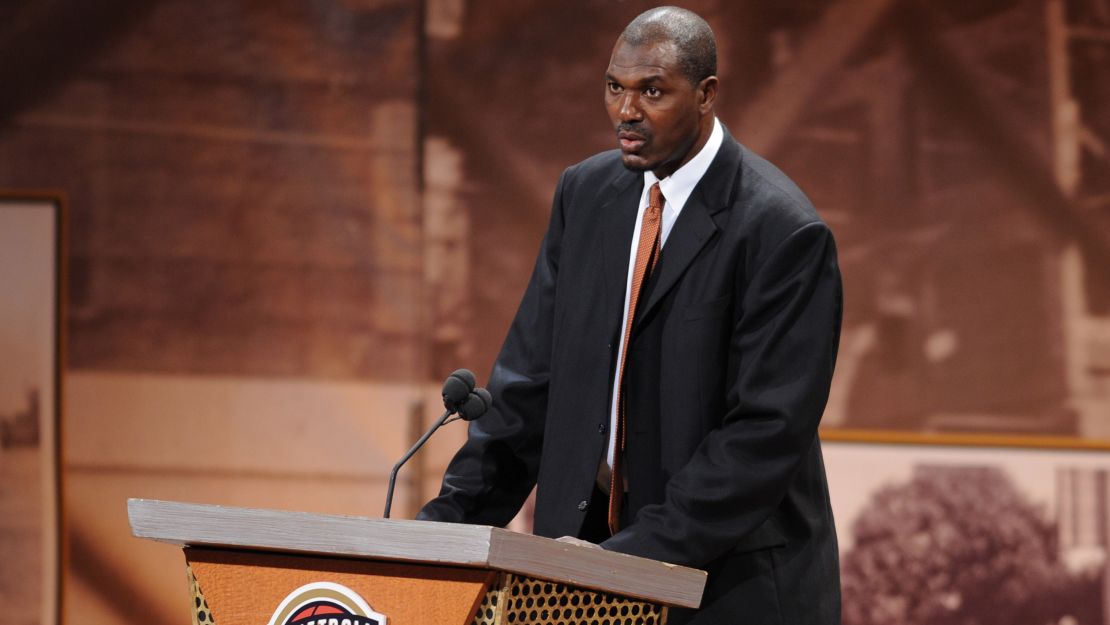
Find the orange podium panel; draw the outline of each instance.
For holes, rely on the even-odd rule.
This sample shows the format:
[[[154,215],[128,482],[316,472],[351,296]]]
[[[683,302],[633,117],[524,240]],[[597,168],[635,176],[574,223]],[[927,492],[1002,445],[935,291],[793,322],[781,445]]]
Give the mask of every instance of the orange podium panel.
[[[192,598],[193,625],[660,625],[665,625],[668,606],[697,607],[707,575],[701,571],[484,526],[373,519],[131,499],[129,509],[133,535],[183,546]]]

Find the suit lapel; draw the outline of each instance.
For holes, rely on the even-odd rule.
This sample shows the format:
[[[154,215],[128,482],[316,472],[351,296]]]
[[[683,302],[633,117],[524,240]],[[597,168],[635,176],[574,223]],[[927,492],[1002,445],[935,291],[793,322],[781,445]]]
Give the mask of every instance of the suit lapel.
[[[628,276],[629,258],[643,184],[643,176],[623,171],[610,187],[611,198],[601,207],[602,233],[603,276],[606,288],[606,302],[607,320],[612,323],[611,334],[616,335],[620,327]]]
[[[653,284],[647,301],[637,313],[637,320],[649,318],[652,311],[675,285],[691,263],[716,232],[718,228],[712,216],[728,206],[741,158],[739,146],[726,131],[723,142],[716,157],[688,199],[673,227],[662,250],[658,267],[658,277],[653,279]]]

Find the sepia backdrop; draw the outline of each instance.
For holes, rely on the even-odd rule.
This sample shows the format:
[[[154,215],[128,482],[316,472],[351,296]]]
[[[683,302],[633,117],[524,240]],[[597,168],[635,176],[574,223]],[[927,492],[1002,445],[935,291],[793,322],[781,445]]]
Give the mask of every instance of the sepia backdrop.
[[[0,188],[57,190],[69,196],[68,333],[62,452],[67,561],[62,614],[85,623],[183,622],[186,591],[175,550],[129,538],[123,501],[132,496],[369,515],[379,515],[386,471],[435,414],[438,380],[460,365],[486,376],[522,292],[562,169],[614,143],[602,101],[602,77],[615,36],[649,2],[589,0],[555,3],[500,0],[12,1],[0,5]],[[908,576],[876,607],[860,598],[886,570],[874,564],[939,532],[950,542],[979,540],[967,524],[943,528],[944,515],[921,511],[919,537],[893,531],[903,498],[934,503],[937,510],[965,510],[982,499],[1021,513],[1024,556],[999,570],[1030,569],[1030,588],[1066,569],[1080,602],[1058,595],[1017,613],[1035,621],[1108,622],[1103,605],[1110,428],[1110,7],[1108,0],[809,0],[781,3],[699,0],[683,4],[705,16],[720,38],[721,119],[736,138],[782,167],[808,194],[836,233],[845,283],[846,317],[833,392],[823,426],[845,569],[846,623],[971,623],[1012,598],[984,576],[985,609],[939,585],[922,608]],[[403,476],[398,513],[410,516],[429,495],[463,431],[447,427]],[[1036,447],[1058,448],[1050,467],[1035,466]],[[941,560],[928,565],[942,578],[966,562]],[[1010,449],[936,447],[923,444],[1011,444]],[[960,458],[955,469],[931,454],[951,452]]]

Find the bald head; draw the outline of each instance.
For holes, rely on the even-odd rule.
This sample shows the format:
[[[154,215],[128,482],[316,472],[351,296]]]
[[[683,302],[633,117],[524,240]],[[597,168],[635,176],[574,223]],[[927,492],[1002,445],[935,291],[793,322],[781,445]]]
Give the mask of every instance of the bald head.
[[[621,38],[625,43],[635,46],[650,45],[665,42],[672,42],[677,49],[679,62],[683,73],[692,84],[696,85],[705,78],[716,74],[717,56],[714,33],[704,19],[689,10],[671,6],[664,6],[649,10],[636,17],[623,31]]]

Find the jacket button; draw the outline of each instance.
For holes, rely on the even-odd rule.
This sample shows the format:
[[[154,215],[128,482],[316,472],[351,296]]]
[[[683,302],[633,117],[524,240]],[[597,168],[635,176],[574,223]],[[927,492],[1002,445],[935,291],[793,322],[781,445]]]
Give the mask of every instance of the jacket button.
[[[598,424],[598,426],[597,430],[599,434],[604,434],[606,430],[606,427],[604,423],[600,423],[602,424]]]
[[[579,511],[586,511],[588,507],[588,502],[587,500],[583,500],[579,502],[578,506],[577,506]]]

